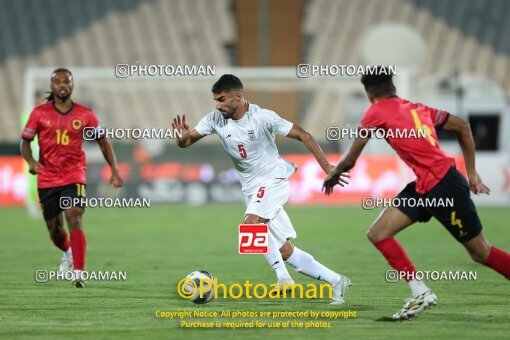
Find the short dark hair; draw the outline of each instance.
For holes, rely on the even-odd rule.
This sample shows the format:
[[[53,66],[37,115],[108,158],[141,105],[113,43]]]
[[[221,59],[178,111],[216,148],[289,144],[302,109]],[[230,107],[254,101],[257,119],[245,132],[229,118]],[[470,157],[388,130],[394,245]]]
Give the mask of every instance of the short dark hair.
[[[212,87],[212,91],[215,95],[216,94],[226,91],[237,90],[241,90],[243,89],[243,85],[240,79],[237,77],[231,74],[223,74],[218,80]]]
[[[391,70],[384,66],[376,66],[370,74],[366,74],[361,77],[361,81],[364,86],[366,91],[370,93],[377,98],[394,95],[396,91],[395,87],[392,80],[393,75]]]

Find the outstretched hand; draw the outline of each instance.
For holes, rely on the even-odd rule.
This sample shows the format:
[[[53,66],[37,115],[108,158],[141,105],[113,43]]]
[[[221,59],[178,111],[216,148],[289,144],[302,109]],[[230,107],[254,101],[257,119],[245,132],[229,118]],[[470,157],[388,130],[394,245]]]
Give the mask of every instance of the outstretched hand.
[[[323,187],[322,190],[326,192],[325,193],[326,195],[330,195],[333,191],[334,186],[338,184],[339,185],[343,187],[350,183],[345,179],[351,177],[349,173],[346,172],[342,173],[337,173],[333,170],[331,170],[326,177],[323,183]]]
[[[174,131],[177,135],[178,136],[182,136],[182,138],[180,137],[177,140],[178,142],[183,140],[185,135],[187,135],[190,131],[189,125],[186,124],[185,119],[185,115],[182,115],[182,120],[180,115],[177,115],[177,117],[173,119],[172,127]]]
[[[471,173],[468,173],[469,186],[471,191],[475,194],[485,194],[489,195],[490,194],[490,190],[483,182],[481,178],[478,173],[475,171]]]

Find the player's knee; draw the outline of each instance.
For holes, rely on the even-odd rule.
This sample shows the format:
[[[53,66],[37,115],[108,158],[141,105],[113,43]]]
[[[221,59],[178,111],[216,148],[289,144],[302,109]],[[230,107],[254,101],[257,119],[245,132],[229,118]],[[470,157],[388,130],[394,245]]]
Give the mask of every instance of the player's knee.
[[[485,261],[479,254],[473,253],[469,253],[473,261],[480,263],[485,263]]]
[[[374,244],[378,242],[382,239],[377,231],[372,228],[368,230],[366,234],[369,241]]]
[[[387,238],[394,237],[395,234],[387,225],[379,223],[375,223],[367,232],[367,237],[370,241],[370,242],[374,244]]]
[[[468,251],[470,256],[471,256],[472,260],[478,263],[485,264],[487,260],[488,255],[488,251],[487,253],[482,251]]]
[[[46,226],[50,234],[52,234],[58,231],[59,227],[59,224],[57,219],[53,219],[53,220],[46,221]]]
[[[69,228],[73,230],[82,228],[81,227],[81,223],[82,211],[77,209],[75,209],[77,210],[71,209],[70,210],[66,215],[66,216],[68,223]]]
[[[486,264],[492,246],[484,239],[482,235],[481,235],[463,244],[471,257],[474,261],[482,264]]]
[[[48,228],[49,233],[51,238],[59,238],[60,234],[61,236],[61,231],[59,227],[57,226],[55,226],[51,228]]]
[[[247,214],[244,219],[244,223],[247,224],[257,224],[264,223],[265,221],[263,218],[253,214]]]

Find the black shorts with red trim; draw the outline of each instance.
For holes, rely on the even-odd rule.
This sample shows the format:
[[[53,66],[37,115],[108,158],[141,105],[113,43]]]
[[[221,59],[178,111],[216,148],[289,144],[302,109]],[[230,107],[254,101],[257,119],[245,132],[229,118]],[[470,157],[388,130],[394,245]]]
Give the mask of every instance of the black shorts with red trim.
[[[44,219],[49,220],[59,215],[64,210],[74,207],[79,207],[84,209],[85,205],[77,199],[86,199],[86,184],[80,183],[74,183],[69,185],[47,188],[38,188],[38,193],[40,202],[43,212]]]
[[[482,225],[471,197],[468,183],[461,173],[453,166],[433,189],[425,194],[420,194],[416,192],[416,182],[409,183],[397,196],[400,202],[409,202],[411,199],[432,202],[437,203],[433,205],[427,205],[413,206],[409,204],[399,204],[398,209],[406,215],[414,222],[427,222],[434,216],[459,242],[464,243],[479,235],[482,229]],[[450,202],[454,204],[447,204]]]

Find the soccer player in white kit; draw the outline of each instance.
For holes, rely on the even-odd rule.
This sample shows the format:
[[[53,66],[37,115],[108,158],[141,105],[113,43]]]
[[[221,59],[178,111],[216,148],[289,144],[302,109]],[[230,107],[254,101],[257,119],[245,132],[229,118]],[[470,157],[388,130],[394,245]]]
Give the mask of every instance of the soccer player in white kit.
[[[185,121],[185,116],[174,118],[172,128],[182,132],[182,137],[176,141],[179,147],[186,148],[206,136],[215,133],[219,136],[224,148],[232,160],[239,175],[247,207],[243,223],[250,224],[266,223],[269,227],[268,252],[265,257],[277,275],[279,286],[283,289],[295,283],[287,270],[284,261],[303,274],[330,283],[333,288],[332,304],[343,304],[345,292],[351,284],[348,278],[333,271],[320,263],[310,254],[292,245],[290,240],[297,236],[293,226],[283,207],[287,201],[290,193],[289,178],[297,169],[294,164],[280,157],[275,142],[275,133],[301,141],[315,157],[326,174],[334,167],[326,159],[320,147],[311,135],[300,127],[280,117],[274,112],[250,103],[243,97],[243,85],[237,76],[225,74],[211,87],[217,109],[204,116],[192,131]],[[340,178],[339,185],[347,184],[344,178]],[[343,177],[350,177],[347,173]]]

